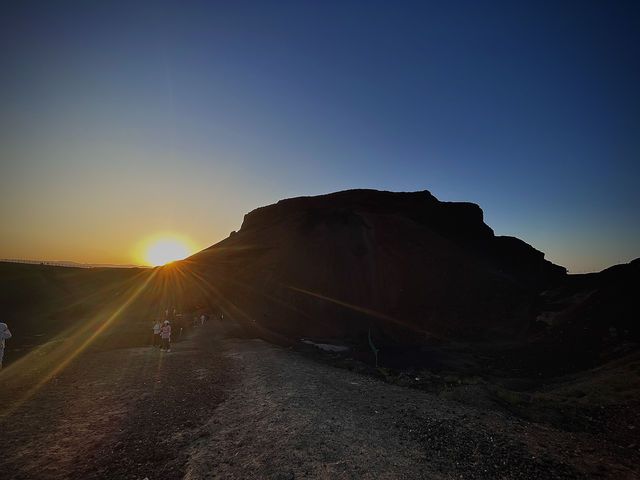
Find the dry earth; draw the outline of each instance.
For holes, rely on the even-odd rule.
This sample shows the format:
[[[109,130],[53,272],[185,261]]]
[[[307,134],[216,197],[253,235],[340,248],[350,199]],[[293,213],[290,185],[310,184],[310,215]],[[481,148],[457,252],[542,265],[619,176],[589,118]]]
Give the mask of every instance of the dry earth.
[[[310,360],[300,354],[259,341],[227,338],[221,326],[210,324],[189,339],[176,344],[168,355],[148,347],[85,353],[25,401],[18,402],[37,378],[35,373],[7,383],[0,374],[2,410],[11,414],[0,419],[3,442],[0,470],[2,479],[108,479],[319,478],[547,479],[552,478],[639,478],[638,469],[604,450],[596,434],[565,432],[525,421],[494,410],[465,405],[436,394],[390,385],[378,380]]]

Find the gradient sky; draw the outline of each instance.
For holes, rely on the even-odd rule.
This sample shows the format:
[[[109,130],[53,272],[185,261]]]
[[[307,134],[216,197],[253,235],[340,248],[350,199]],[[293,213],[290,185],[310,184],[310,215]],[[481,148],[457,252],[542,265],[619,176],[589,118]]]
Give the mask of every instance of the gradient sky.
[[[62,1],[33,2],[21,0],[0,5],[0,223],[0,257],[107,263],[140,263],[134,252],[141,241],[160,232],[174,232],[191,239],[194,249],[206,248],[240,227],[245,212],[290,196],[312,195],[352,188],[371,188],[399,191],[429,190],[442,201],[471,201],[483,207],[486,222],[497,234],[518,236],[573,272],[592,271],[640,257],[640,1],[511,2],[291,1],[122,2]]]

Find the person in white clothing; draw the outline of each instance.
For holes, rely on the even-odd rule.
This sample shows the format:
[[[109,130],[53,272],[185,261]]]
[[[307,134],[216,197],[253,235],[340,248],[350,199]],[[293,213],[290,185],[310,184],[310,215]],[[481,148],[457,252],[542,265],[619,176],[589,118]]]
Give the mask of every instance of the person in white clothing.
[[[0,370],[2,367],[2,363],[4,352],[5,344],[5,340],[11,338],[12,336],[11,332],[10,332],[6,323],[1,323],[0,321]]]
[[[159,347],[160,345],[161,321],[162,320],[156,320],[156,321],[153,326],[153,346],[155,347]]]

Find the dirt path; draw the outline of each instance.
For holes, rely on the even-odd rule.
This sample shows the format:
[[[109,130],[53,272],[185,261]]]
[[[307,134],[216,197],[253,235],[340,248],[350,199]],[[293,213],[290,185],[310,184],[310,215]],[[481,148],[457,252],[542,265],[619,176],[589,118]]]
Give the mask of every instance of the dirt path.
[[[555,460],[557,444],[572,441],[557,432],[531,426],[495,413],[476,410],[420,391],[392,386],[371,378],[316,363],[303,357],[258,341],[227,342],[225,355],[237,365],[234,369],[240,377],[238,386],[219,407],[207,426],[210,434],[194,444],[186,475],[187,479],[245,478],[576,478],[576,472]],[[538,439],[531,447],[524,443],[529,435]],[[544,446],[544,439],[553,441]]]
[[[498,412],[464,405],[431,393],[389,385],[375,379],[317,363],[297,353],[256,340],[225,339],[219,327],[208,326],[192,339],[176,344],[169,355],[148,347],[85,354],[16,409],[11,417],[0,420],[4,449],[0,470],[2,479],[116,478],[121,479],[307,478],[507,479],[592,478],[638,478],[636,473],[619,464],[599,457],[598,439],[587,434],[572,434],[532,424]],[[7,385],[2,405],[10,405],[20,394],[17,385]]]

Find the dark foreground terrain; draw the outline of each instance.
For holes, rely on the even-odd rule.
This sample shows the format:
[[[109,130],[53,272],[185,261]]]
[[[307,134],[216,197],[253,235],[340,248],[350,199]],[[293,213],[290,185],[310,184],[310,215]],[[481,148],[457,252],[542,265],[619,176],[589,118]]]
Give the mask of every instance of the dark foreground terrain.
[[[432,390],[390,384],[370,374],[332,366],[293,349],[277,347],[255,339],[231,338],[228,326],[211,322],[165,354],[149,346],[84,352],[64,368],[43,379],[44,367],[39,362],[21,363],[20,375],[8,368],[0,375],[3,411],[0,423],[4,447],[1,463],[2,479],[115,478],[132,479],[223,478],[540,478],[639,478],[640,455],[635,423],[611,424],[622,431],[600,428],[571,430],[525,419],[480,393],[489,387],[450,379],[444,389],[434,376]]]

